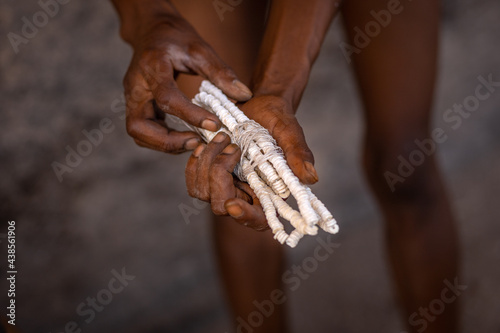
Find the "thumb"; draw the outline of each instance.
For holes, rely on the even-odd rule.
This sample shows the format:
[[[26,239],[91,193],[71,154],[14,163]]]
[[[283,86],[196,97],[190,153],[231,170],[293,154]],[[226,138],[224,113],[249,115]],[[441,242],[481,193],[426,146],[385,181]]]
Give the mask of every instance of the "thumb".
[[[295,175],[305,184],[315,184],[318,180],[318,176],[314,166],[314,157],[308,146],[302,129],[294,115],[285,111],[287,107],[285,103],[274,98],[267,97],[263,98],[256,97],[241,106],[242,110],[251,118],[259,123],[268,130],[284,153],[286,159],[289,166]]]
[[[282,148],[286,159],[289,166],[295,175],[305,184],[315,184],[318,180],[318,175],[314,166],[314,157],[306,142],[302,129],[298,125],[294,132],[289,130],[285,131],[280,131],[273,133],[278,145]]]
[[[191,58],[193,70],[210,81],[224,92],[229,97],[237,101],[243,102],[248,100],[252,97],[252,93],[250,89],[238,79],[234,71],[226,64],[221,59],[210,46],[207,45],[201,52],[202,56],[194,57]]]

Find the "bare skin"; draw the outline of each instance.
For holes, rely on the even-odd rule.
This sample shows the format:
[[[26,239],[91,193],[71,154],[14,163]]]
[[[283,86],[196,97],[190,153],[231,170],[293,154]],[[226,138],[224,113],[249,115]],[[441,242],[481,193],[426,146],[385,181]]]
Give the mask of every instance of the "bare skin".
[[[263,26],[265,1],[244,2],[226,16],[229,21],[223,24],[208,13],[214,12],[211,2],[176,1],[174,6],[168,1],[113,0],[122,20],[122,37],[134,47],[134,57],[124,82],[128,102],[126,127],[138,145],[170,153],[195,149],[186,166],[186,182],[190,195],[211,203],[214,213],[233,217],[220,216],[214,222],[216,249],[223,279],[234,316],[245,318],[255,309],[251,301],[268,299],[272,290],[281,288],[281,274],[283,266],[283,250],[272,238],[271,232],[249,233],[241,224],[257,230],[266,229],[267,224],[258,201],[247,185],[233,179],[231,172],[240,157],[240,150],[225,137],[205,145],[194,132],[172,132],[163,123],[164,112],[174,114],[195,125],[211,129],[221,125],[213,116],[191,104],[180,91],[193,94],[200,80],[181,75],[176,83],[177,73],[197,74],[212,81],[231,97],[240,102],[243,110],[269,130],[283,148],[288,162],[295,174],[305,183],[314,183],[319,179],[313,166],[314,160],[294,114],[306,85],[311,67],[318,53],[325,33],[338,8],[333,1],[273,1],[265,30]],[[353,63],[365,109],[366,127],[363,165],[369,182],[378,201],[385,219],[387,247],[397,294],[404,310],[403,322],[408,323],[408,316],[440,295],[444,279],[451,281],[457,276],[457,238],[451,213],[433,155],[391,193],[383,175],[385,171],[397,169],[399,154],[405,156],[415,139],[428,137],[436,62],[439,10],[436,1],[424,0],[407,4],[403,12],[392,17],[391,23],[359,54],[353,56]],[[370,10],[387,9],[387,0],[350,0],[342,5],[343,21],[348,37],[354,38],[354,27],[363,27],[371,19]],[[426,332],[454,333],[458,331],[458,303],[454,302],[427,327]],[[253,332],[286,332],[286,318],[283,306]],[[254,95],[241,83],[236,83],[236,72]],[[410,332],[417,332],[416,327],[409,326]],[[220,59],[228,61],[233,70]]]
[[[364,168],[369,182],[378,201],[385,219],[385,228],[388,253],[397,292],[404,309],[403,321],[407,324],[410,314],[429,304],[431,300],[439,298],[444,285],[443,280],[453,281],[458,271],[457,236],[452,216],[434,155],[430,156],[403,184],[398,184],[392,193],[383,175],[386,170],[397,170],[399,155],[406,156],[414,148],[413,141],[417,138],[421,139],[430,137],[429,129],[432,99],[435,78],[439,21],[439,1],[420,1],[407,5],[400,14],[393,16],[391,23],[360,54],[353,57],[354,67],[365,108],[366,130],[364,141]],[[370,10],[387,9],[387,1],[345,2],[343,9],[345,27],[351,39],[355,26],[361,27],[374,18],[369,15]],[[425,332],[458,332],[458,301],[446,306],[446,311],[429,324]],[[411,332],[417,332],[416,327],[410,326]]]

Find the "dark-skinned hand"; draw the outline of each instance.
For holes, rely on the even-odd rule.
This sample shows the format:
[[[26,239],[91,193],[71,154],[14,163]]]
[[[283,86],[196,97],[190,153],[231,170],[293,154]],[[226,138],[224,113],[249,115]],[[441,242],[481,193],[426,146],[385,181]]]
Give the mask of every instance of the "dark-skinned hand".
[[[266,218],[257,198],[249,185],[238,180],[232,173],[241,156],[240,148],[230,142],[230,138],[226,134],[220,133],[211,142],[199,146],[193,153],[188,161],[186,168],[186,181],[188,192],[191,196],[211,203],[212,211],[218,215],[231,215],[238,223],[257,230],[264,230],[268,229]],[[277,141],[278,145],[282,148],[288,163],[292,170],[303,183],[310,184],[314,183],[319,179],[313,166],[313,156],[306,143],[302,129],[298,123],[291,109],[291,104],[282,99],[275,96],[259,96],[252,99],[240,107],[250,118],[255,120],[265,127]]]
[[[198,134],[188,131],[184,132],[174,131],[167,127],[164,120],[166,113],[174,115],[195,126],[214,131],[220,128],[221,124],[216,116],[192,103],[177,87],[175,79],[178,73],[197,74],[213,82],[228,96],[238,101],[245,101],[251,98],[251,91],[238,80],[235,73],[219,58],[211,47],[201,38],[190,24],[171,8],[175,12],[152,16],[148,22],[141,25],[137,32],[128,38],[134,50],[134,55],[124,80],[124,84],[127,107],[126,127],[128,132],[138,145],[168,153],[179,153],[196,148],[201,140]]]

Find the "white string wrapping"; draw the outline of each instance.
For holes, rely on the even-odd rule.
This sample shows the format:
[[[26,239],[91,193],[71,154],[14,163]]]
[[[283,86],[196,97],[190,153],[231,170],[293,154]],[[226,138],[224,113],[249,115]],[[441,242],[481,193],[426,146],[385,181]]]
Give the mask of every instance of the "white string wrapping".
[[[232,142],[238,145],[242,151],[242,157],[234,172],[239,179],[248,183],[258,198],[264,211],[268,223],[276,239],[282,244],[286,244],[293,248],[304,235],[317,235],[318,226],[328,233],[336,234],[339,230],[336,220],[321,201],[314,195],[309,187],[301,183],[288,166],[281,149],[266,129],[256,122],[250,119],[216,87],[206,79],[200,86],[200,92],[193,98],[193,103],[218,116],[224,126],[220,129],[231,137]],[[187,125],[192,129],[199,133],[207,143],[218,133]],[[294,229],[291,234],[287,234],[277,215],[290,222]],[[284,201],[290,194],[295,198],[299,211],[295,210]]]

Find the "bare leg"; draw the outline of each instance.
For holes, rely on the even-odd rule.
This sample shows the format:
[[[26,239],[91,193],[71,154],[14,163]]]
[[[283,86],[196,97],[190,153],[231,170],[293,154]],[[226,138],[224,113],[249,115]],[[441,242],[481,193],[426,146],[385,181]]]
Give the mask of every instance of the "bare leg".
[[[215,219],[214,224],[215,228],[216,248],[221,269],[223,279],[235,317],[239,317],[237,325],[241,325],[241,319],[248,323],[255,332],[277,333],[286,332],[286,326],[285,305],[273,305],[272,314],[268,317],[263,314],[248,316],[253,312],[259,312],[253,302],[271,301],[270,294],[276,289],[284,290],[282,284],[281,276],[284,269],[284,259],[283,246],[274,240],[270,232],[257,232],[237,224],[229,217]],[[259,318],[263,319],[262,325]]]
[[[363,47],[358,41],[359,54],[353,54],[352,58],[366,112],[366,134],[364,142],[364,165],[367,177],[385,217],[387,248],[397,291],[405,313],[403,319],[412,332],[431,332],[452,333],[458,331],[458,301],[447,304],[443,314],[428,316],[425,329],[423,323],[409,323],[410,316],[421,308],[427,308],[432,300],[441,298],[445,278],[452,283],[457,275],[457,236],[452,216],[434,155],[426,156],[423,164],[416,167],[414,172],[402,182],[395,183],[392,191],[384,174],[388,171],[398,174],[399,154],[407,160],[411,151],[418,149],[413,140],[430,138],[429,126],[435,75],[439,20],[439,2],[432,0],[402,1],[398,8],[402,8],[398,14],[392,14],[391,21]],[[364,31],[367,23],[375,20],[370,11],[388,10],[388,0],[359,1],[345,1],[343,11],[346,31],[351,40],[350,45],[355,46],[355,26]],[[420,314],[413,319],[426,317]]]
[[[257,232],[241,226],[229,217],[214,217],[213,222],[215,238],[216,252],[222,278],[231,309],[235,327],[241,325],[241,321],[248,323],[255,333],[264,332],[280,333],[285,331],[285,321],[284,306],[276,306],[269,317],[263,316],[263,322],[258,325],[258,316],[250,318],[250,323],[248,316],[257,309],[253,303],[268,300],[272,291],[276,289],[283,289],[281,275],[283,271],[284,255],[283,249],[272,237],[272,232]],[[207,42],[211,45],[227,64],[231,66],[245,84],[249,84],[264,28],[264,16],[266,8],[266,1],[243,1],[232,10],[224,12],[221,20],[211,1],[177,1],[176,6]],[[197,92],[201,79],[183,75],[177,82],[183,91],[192,96]]]

